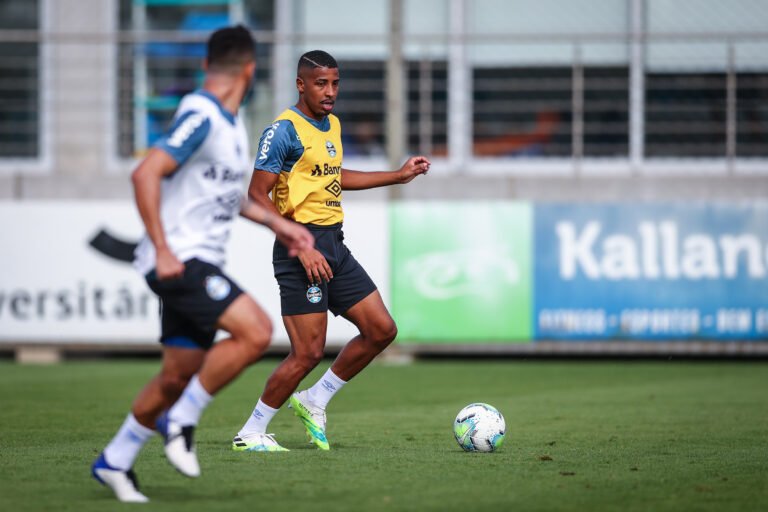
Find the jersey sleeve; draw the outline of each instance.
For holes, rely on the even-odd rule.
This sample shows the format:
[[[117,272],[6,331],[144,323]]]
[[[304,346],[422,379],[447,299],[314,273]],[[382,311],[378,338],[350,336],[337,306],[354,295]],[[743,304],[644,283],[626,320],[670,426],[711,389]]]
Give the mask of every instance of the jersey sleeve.
[[[170,130],[155,143],[155,147],[159,148],[167,153],[180,165],[186,162],[202,144],[206,138],[210,130],[211,123],[209,118],[203,113],[196,111],[187,111],[176,118]]]
[[[275,122],[265,129],[259,141],[254,169],[278,174],[284,170],[289,171],[304,151],[298,139],[296,131],[291,121],[283,119]]]

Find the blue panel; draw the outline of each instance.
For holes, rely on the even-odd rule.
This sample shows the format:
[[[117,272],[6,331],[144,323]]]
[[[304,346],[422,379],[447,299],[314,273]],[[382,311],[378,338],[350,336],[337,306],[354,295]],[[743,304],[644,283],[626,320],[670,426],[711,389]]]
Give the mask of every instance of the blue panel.
[[[535,253],[534,324],[537,339],[646,339],[661,340],[702,338],[707,339],[768,339],[768,204],[764,203],[731,204],[537,205],[535,212]]]

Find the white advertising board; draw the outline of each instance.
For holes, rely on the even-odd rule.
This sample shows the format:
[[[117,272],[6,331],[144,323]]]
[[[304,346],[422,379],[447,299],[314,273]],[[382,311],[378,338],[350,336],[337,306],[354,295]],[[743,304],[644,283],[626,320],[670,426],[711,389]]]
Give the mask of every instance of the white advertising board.
[[[92,247],[89,242],[102,230],[118,240],[134,243],[142,234],[142,225],[133,204],[127,201],[42,201],[0,202],[0,343],[43,342],[50,343],[147,344],[157,339],[159,332],[158,307],[156,298],[130,264],[110,257]],[[278,288],[273,276],[271,261],[273,238],[268,230],[241,219],[236,222],[229,248],[226,271],[265,308],[273,322],[275,343],[286,345],[288,341],[281,319]],[[345,241],[377,284],[386,302],[389,298],[389,250],[387,209],[385,202],[365,203],[349,201],[345,205]],[[354,327],[345,320],[329,316],[328,344],[339,346],[357,333]]]

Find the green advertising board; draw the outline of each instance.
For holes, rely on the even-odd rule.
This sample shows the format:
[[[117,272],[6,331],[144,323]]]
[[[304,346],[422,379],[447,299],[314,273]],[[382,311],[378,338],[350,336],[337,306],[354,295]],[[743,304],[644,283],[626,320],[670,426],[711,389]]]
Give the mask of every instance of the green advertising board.
[[[532,282],[531,254],[532,207],[529,203],[501,202],[419,202],[402,202],[391,205],[392,249],[392,304],[401,342],[469,343],[504,342],[528,342],[532,336]]]

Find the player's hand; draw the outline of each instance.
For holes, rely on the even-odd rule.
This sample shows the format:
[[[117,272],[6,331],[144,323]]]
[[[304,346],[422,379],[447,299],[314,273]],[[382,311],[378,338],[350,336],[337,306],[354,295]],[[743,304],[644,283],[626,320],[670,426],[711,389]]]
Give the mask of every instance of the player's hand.
[[[321,253],[315,249],[313,248],[300,252],[298,255],[299,260],[305,269],[309,283],[319,284],[324,280],[326,282],[333,278],[331,269],[327,261]]]
[[[288,253],[290,257],[297,256],[300,252],[305,251],[314,247],[314,237],[305,227],[295,222],[278,217],[272,227],[278,240],[288,249]]]
[[[168,280],[182,277],[185,269],[184,264],[178,260],[174,254],[167,249],[157,251],[156,260],[156,267],[155,272],[158,280]]]
[[[431,163],[425,156],[415,156],[408,159],[398,172],[399,174],[399,183],[403,184],[408,183],[421,174],[426,174],[429,170]]]

